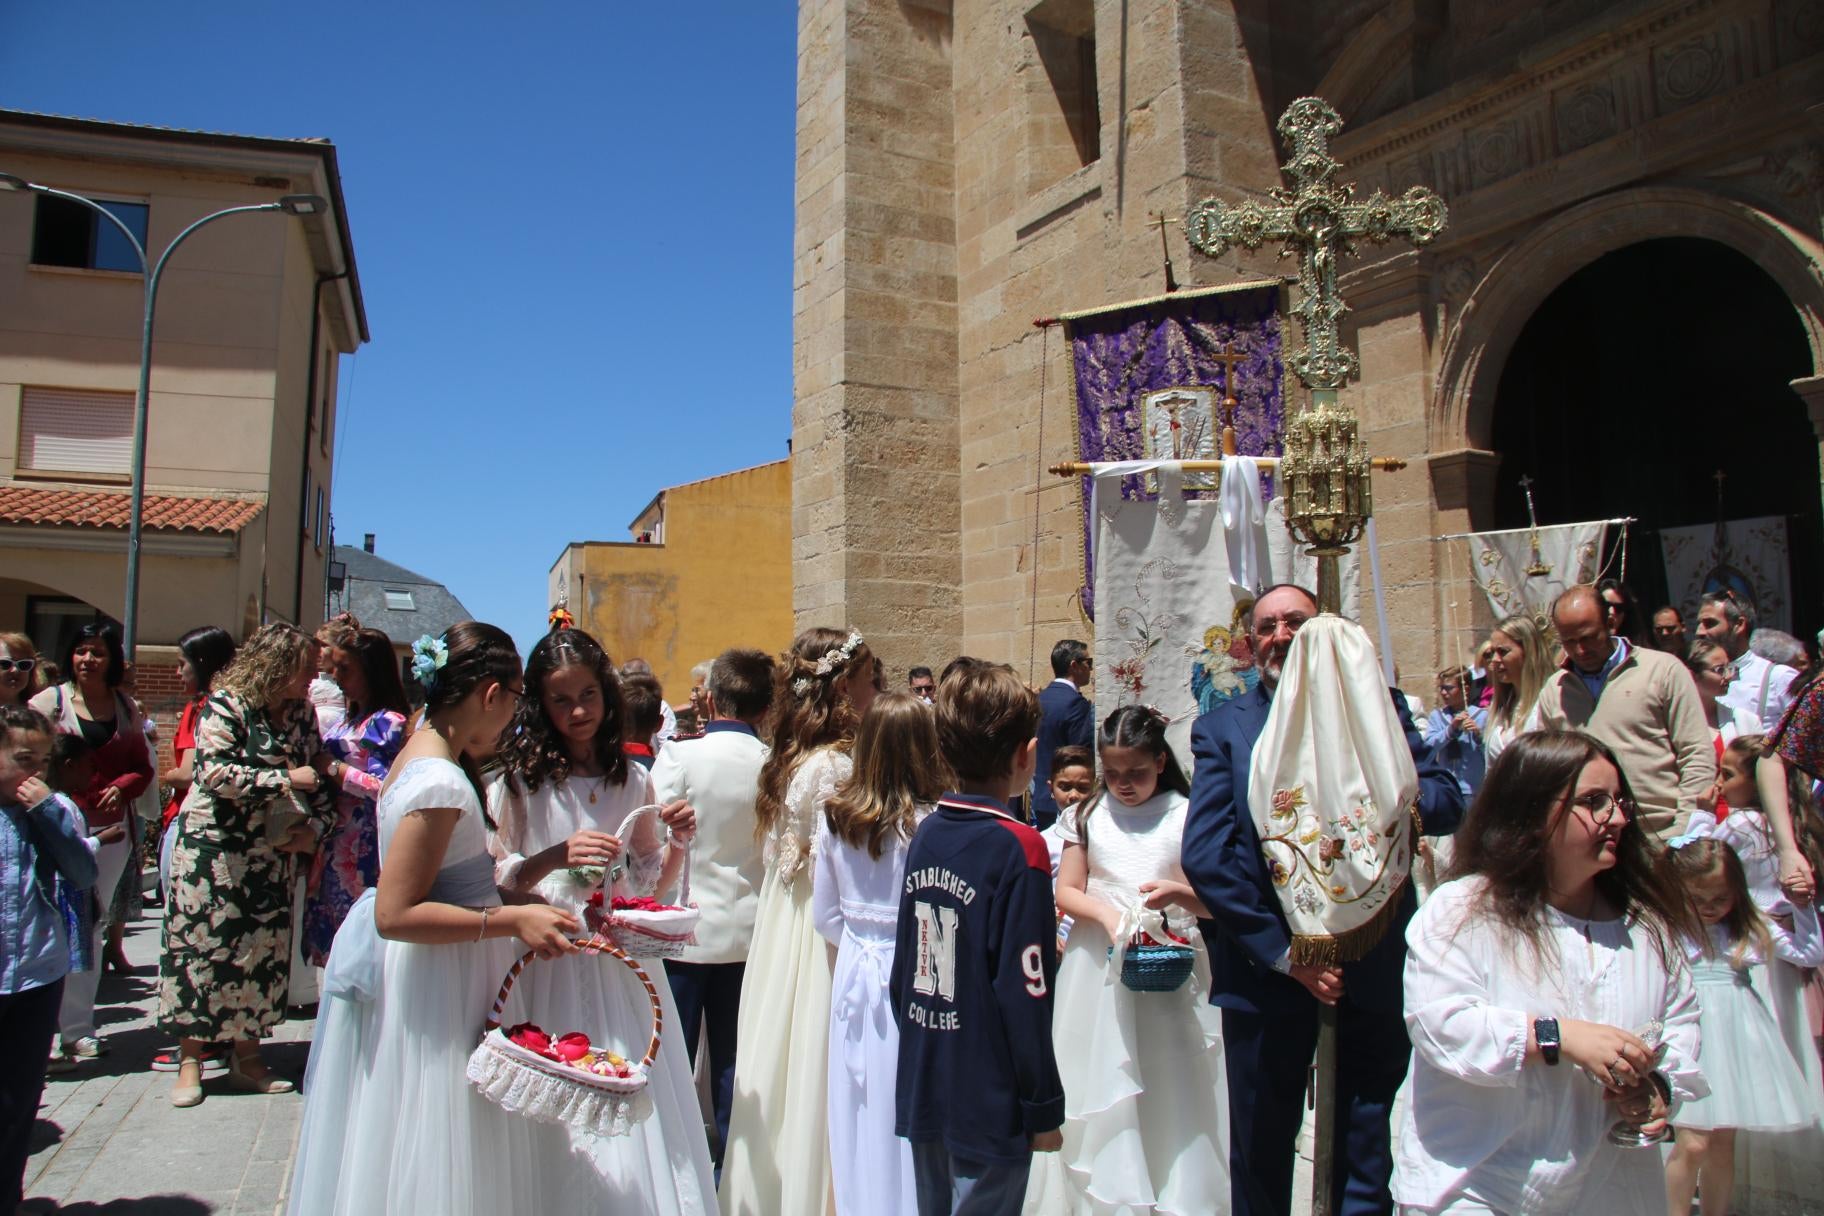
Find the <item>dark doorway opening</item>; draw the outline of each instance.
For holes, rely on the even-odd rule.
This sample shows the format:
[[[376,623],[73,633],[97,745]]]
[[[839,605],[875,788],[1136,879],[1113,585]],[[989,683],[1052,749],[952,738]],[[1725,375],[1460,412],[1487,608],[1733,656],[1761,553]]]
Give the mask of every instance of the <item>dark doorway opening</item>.
[[[1818,439],[1790,380],[1813,374],[1806,338],[1791,303],[1776,282],[1744,255],[1707,239],[1660,239],[1624,247],[1580,269],[1554,291],[1527,322],[1509,357],[1498,386],[1491,441],[1501,456],[1492,528],[1524,527],[1528,517],[1519,478],[1531,474],[1540,524],[1634,515],[1627,548],[1627,579],[1647,614],[1670,598],[1658,530],[1713,523],[1717,516],[1716,470],[1725,471],[1723,513],[1728,520],[1777,515],[1787,519],[1791,631],[1808,641],[1824,623],[1824,522],[1820,513]]]

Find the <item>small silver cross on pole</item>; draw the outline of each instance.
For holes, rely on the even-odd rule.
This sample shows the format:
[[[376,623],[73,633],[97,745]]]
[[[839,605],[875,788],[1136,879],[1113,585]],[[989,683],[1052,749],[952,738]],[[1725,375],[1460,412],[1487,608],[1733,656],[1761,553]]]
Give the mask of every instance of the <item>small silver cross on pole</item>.
[[[1533,480],[1528,473],[1518,480],[1525,495],[1529,521],[1529,533],[1531,561],[1524,572],[1531,577],[1543,577],[1550,574],[1552,567],[1543,562],[1532,488]]]

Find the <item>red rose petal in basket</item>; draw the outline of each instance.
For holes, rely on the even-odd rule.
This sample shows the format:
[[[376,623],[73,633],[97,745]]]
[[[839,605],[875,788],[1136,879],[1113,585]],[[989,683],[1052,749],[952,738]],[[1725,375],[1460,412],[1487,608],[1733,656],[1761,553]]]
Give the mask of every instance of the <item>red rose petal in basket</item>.
[[[592,893],[586,902],[586,907],[598,909],[603,905],[603,892],[599,889]]]
[[[565,1062],[573,1062],[590,1053],[591,1045],[589,1038],[581,1032],[571,1032],[560,1037],[552,1046],[552,1052],[559,1059]]]
[[[552,1044],[549,1036],[536,1024],[525,1022],[512,1027],[507,1032],[507,1038],[517,1045],[542,1055],[551,1055]]]
[[[612,910],[631,910],[656,912],[678,910],[678,906],[665,904],[650,897],[628,897],[616,896],[612,902]]]

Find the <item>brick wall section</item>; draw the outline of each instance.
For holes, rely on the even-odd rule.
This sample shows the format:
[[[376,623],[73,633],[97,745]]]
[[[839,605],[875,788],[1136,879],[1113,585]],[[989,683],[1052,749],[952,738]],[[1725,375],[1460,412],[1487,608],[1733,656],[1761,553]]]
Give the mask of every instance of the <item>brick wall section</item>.
[[[156,771],[162,773],[174,763],[171,746],[179,716],[186,698],[176,671],[178,652],[176,647],[143,644],[139,645],[135,675],[136,697],[142,708],[157,723],[158,739],[158,755],[155,762]]]

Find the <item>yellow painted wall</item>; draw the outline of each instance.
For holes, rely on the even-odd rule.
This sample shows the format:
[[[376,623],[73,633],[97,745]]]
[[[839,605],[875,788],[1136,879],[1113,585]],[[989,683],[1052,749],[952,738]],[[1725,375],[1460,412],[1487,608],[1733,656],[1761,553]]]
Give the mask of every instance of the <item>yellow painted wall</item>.
[[[790,461],[783,460],[666,490],[664,544],[586,542],[571,546],[552,573],[561,580],[580,626],[599,639],[617,665],[636,655],[650,661],[671,705],[687,702],[690,668],[733,646],[754,647],[776,654],[788,647],[792,634],[791,507]]]

